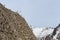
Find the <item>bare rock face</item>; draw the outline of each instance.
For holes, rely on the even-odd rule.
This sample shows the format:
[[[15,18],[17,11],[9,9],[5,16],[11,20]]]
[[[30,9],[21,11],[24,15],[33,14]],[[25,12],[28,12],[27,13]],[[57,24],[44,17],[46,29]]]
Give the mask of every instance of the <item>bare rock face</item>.
[[[60,40],[60,24],[55,28],[54,29],[52,35],[50,35],[46,36],[45,40]]]
[[[16,12],[10,11],[12,10],[5,8],[0,2],[0,40],[36,40],[36,38],[33,33],[31,29],[29,27],[24,18]]]

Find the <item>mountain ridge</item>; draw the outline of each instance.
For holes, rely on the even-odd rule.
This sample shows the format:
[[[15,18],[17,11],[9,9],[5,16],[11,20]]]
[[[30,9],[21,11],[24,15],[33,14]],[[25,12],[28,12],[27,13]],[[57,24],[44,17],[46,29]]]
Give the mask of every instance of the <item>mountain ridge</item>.
[[[38,28],[40,27],[36,28],[38,27],[34,28],[33,27],[33,32],[37,38],[37,40],[60,40],[60,24],[54,28],[50,27],[42,27]],[[36,30],[38,31],[35,31]],[[36,32],[37,32],[37,33],[36,34]],[[38,34],[40,35],[37,35]]]
[[[36,38],[28,24],[25,20],[21,15],[18,14],[20,13],[15,12],[10,9],[6,8],[5,6],[0,3],[0,40],[36,40]]]

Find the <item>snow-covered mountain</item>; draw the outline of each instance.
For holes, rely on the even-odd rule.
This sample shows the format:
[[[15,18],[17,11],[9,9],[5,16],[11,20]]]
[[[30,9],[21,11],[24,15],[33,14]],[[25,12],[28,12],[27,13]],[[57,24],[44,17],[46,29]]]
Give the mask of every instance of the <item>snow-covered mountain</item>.
[[[38,39],[40,40],[41,39],[44,37],[45,37],[53,32],[54,29],[49,27],[44,28],[46,27],[39,28],[41,27],[35,27],[37,28],[33,28],[33,32],[37,38]]]
[[[60,40],[60,23],[56,28],[55,27],[51,37],[55,40]]]
[[[51,28],[44,28],[46,27],[41,28],[37,27],[39,28],[35,27],[37,28],[33,28],[33,33],[34,33],[36,37],[43,37],[52,33],[53,31],[53,29]]]
[[[32,28],[33,30],[33,32],[37,38],[37,40],[60,40],[60,23],[56,28],[46,27],[41,27],[43,28],[38,27]]]

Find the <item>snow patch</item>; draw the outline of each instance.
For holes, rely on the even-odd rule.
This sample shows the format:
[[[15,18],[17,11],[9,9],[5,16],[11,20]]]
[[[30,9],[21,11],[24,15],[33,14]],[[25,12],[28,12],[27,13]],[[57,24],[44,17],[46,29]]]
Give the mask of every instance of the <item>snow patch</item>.
[[[36,37],[44,37],[52,33],[54,29],[48,28],[42,27],[44,28],[35,27],[37,28],[33,28],[33,33],[34,33]]]

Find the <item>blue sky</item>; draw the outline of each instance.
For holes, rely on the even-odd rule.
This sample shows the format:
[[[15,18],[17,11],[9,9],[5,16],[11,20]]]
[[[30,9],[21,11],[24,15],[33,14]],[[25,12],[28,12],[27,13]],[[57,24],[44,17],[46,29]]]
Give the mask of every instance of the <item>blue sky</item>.
[[[0,0],[0,2],[4,4],[6,7],[15,11],[19,10],[18,11],[24,18],[25,18],[29,25],[31,25],[35,27],[51,27],[49,26],[53,27],[57,26],[60,22],[60,0]],[[21,12],[22,13],[20,13],[20,12]]]

